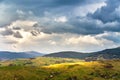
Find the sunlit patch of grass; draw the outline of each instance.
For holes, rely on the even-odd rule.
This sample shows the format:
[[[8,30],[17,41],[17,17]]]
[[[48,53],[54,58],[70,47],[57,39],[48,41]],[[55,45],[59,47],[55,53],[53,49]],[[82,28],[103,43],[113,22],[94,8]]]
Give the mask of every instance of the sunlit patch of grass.
[[[80,62],[70,63],[67,63],[55,64],[47,66],[43,66],[46,68],[63,68],[67,66],[83,66],[87,67],[98,66],[102,65],[102,64],[96,61],[97,62],[82,62],[84,61]]]
[[[0,62],[0,66],[9,66],[13,65],[18,66],[47,66],[53,64],[67,63],[72,63],[82,61],[84,60],[75,59],[63,58],[59,58],[45,57],[36,57],[38,58],[26,59],[22,59],[12,60]]]

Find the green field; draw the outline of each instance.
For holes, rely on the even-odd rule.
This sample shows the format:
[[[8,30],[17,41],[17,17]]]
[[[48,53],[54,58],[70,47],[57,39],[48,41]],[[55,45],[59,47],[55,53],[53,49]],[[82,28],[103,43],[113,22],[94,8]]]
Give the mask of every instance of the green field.
[[[58,58],[54,58],[38,57],[40,58],[24,59],[20,59],[8,61],[4,61],[0,62],[1,65],[0,70],[0,80],[120,80],[120,60],[110,60],[102,61],[86,62],[81,60],[75,59]]]

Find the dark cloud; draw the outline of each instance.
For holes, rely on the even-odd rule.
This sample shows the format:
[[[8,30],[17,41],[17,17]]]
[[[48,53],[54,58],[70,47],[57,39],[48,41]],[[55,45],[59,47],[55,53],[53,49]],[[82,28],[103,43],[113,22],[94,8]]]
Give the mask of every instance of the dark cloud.
[[[21,30],[21,28],[19,27],[13,27],[13,30]]]
[[[73,0],[75,1],[71,0],[63,0],[65,1],[61,0],[15,0],[11,1],[7,0],[4,0],[5,3],[10,4],[17,5],[17,7],[24,9],[36,9],[41,11],[42,7],[44,9],[50,8],[48,9],[53,8],[64,6],[70,6],[79,4],[84,2],[87,0]]]
[[[15,32],[11,29],[7,28],[4,28],[6,29],[2,31],[1,30],[0,35],[5,36],[13,36],[17,38],[23,38],[23,37],[19,31]]]
[[[23,38],[23,37],[19,31],[16,32],[16,34],[15,32],[13,36],[17,38]]]
[[[120,10],[120,0],[107,0],[106,2],[106,6],[104,6],[96,11],[94,14],[89,14],[90,17],[91,15],[94,19],[98,19],[104,22],[104,23],[109,22],[117,21],[120,22],[120,13],[119,15]],[[119,11],[119,12],[117,12],[117,8]]]
[[[120,43],[120,39],[117,37],[120,37],[120,35],[116,35],[111,33],[111,35],[107,35],[102,37],[102,38],[112,41],[116,43]]]
[[[36,36],[40,34],[40,32],[36,30],[32,30],[34,31],[31,31],[31,34],[34,36]]]
[[[107,23],[103,25],[103,30],[105,31],[116,32],[120,32],[120,23],[118,22],[109,22],[111,23]]]
[[[8,0],[4,0],[5,3],[16,4],[22,6],[26,6],[27,8],[27,6],[36,8],[37,7],[47,7],[45,8],[49,7],[47,8],[52,7],[56,7],[70,5],[68,6],[72,5],[83,4],[93,2],[98,2],[103,0],[94,1],[90,0],[89,1],[87,0],[14,0],[10,1]]]
[[[116,43],[120,43],[120,39],[119,36],[120,38],[120,33],[116,32],[106,32],[97,36],[95,37],[99,39],[101,38],[106,39],[110,41],[112,41]]]
[[[87,1],[89,0],[28,0],[14,0],[12,1],[4,0],[4,3],[9,4],[17,5],[17,8],[12,11],[15,12],[14,10],[23,10],[23,15],[25,10],[34,12],[36,17],[37,14],[37,18],[43,18],[47,16],[43,16],[41,17],[40,15],[45,12],[47,8],[49,14],[49,12],[51,13],[47,18],[60,16],[63,15],[67,17],[68,19],[68,21],[64,23],[59,22],[55,22],[54,19],[51,19],[51,21],[47,21],[43,20],[39,23],[44,27],[39,26],[38,24],[34,25],[34,27],[38,26],[42,32],[49,33],[71,33],[87,35],[90,34],[98,34],[106,32],[104,31],[115,32],[119,32],[120,30],[120,18],[119,14],[116,13],[116,9],[118,9],[120,2],[119,0],[107,0],[106,2],[106,6],[104,6],[93,13],[93,14],[91,13],[83,18],[77,17],[76,16],[71,14],[69,15],[66,13],[72,13],[73,9],[77,6],[87,5],[87,4],[100,2],[105,0],[99,0],[95,1],[91,0]],[[34,36],[38,35],[39,32],[33,31],[29,32]],[[12,28],[15,30],[21,30],[17,27]],[[28,15],[23,16],[24,20],[25,18],[30,19],[26,16]],[[20,38],[20,33],[18,33],[17,34]],[[16,19],[21,19],[17,17],[16,17]],[[114,22],[116,23],[111,23]],[[67,9],[66,7],[67,5]],[[101,21],[103,22],[100,22]]]
[[[68,12],[65,10],[67,6],[67,11],[68,9],[70,13],[70,8],[72,10],[74,7],[82,5],[86,5],[92,3],[100,2],[101,1],[105,1],[103,0],[99,0],[95,1],[91,0],[87,1],[89,0],[11,0],[13,1],[8,0],[4,0],[4,3],[8,5],[14,5],[15,8],[20,9],[24,11],[32,11],[36,14],[34,15],[43,16],[44,15],[44,11],[49,11],[53,13],[58,12],[60,11],[62,12],[60,13],[64,13]],[[59,7],[59,11],[58,10]],[[62,11],[60,10],[64,10]]]
[[[84,0],[54,0],[54,3],[52,4],[56,4],[58,6],[71,6],[69,5],[74,6],[72,5],[76,6],[82,4],[84,4],[88,2],[91,2],[91,0],[90,1]]]
[[[95,34],[99,34],[103,33],[107,31],[108,32],[120,32],[120,24],[119,22],[115,22],[103,23],[99,20],[94,19],[90,18],[79,18],[75,17],[77,18],[69,18],[67,22],[63,23],[65,22],[57,22],[53,21],[55,22],[50,22],[46,24],[42,23],[44,24],[40,23],[40,24],[44,25],[42,27],[38,25],[36,26],[40,27],[40,30],[45,33],[51,34],[52,33],[60,33],[58,34],[65,33],[71,33],[78,34],[87,35],[91,34],[89,35]]]
[[[43,24],[42,28],[40,25],[40,30],[43,32],[51,34],[52,33],[68,33],[81,34],[85,35],[92,34],[97,34],[102,33],[105,31],[101,28],[102,24],[98,25],[100,24],[95,20],[87,18],[80,19],[76,18],[69,18],[69,20],[68,21],[64,23],[65,22],[50,22],[46,24],[48,25],[44,24]]]
[[[19,39],[24,39],[24,34],[23,36],[22,32],[29,33],[28,35],[31,36],[36,36],[36,40],[37,39],[39,40],[37,41],[43,44],[39,45],[40,44],[38,42],[37,48],[40,47],[39,46],[43,47],[49,46],[49,43],[46,43],[53,40],[53,42],[49,42],[53,44],[57,42],[60,44],[65,42],[65,40],[71,36],[70,38],[75,37],[84,36],[88,35],[98,40],[98,43],[100,40],[100,45],[106,46],[106,44],[110,44],[110,42],[113,46],[113,42],[118,43],[120,43],[120,38],[119,40],[120,34],[120,0],[4,0],[0,0],[0,26],[2,29],[0,28],[0,35],[2,35],[4,39],[3,40],[4,43],[9,44],[15,44],[18,42],[11,39],[12,40],[4,40],[10,37],[7,36],[11,36],[13,37],[17,40],[19,41]],[[39,38],[43,36],[39,37],[42,32],[47,34],[48,35],[53,34],[51,33],[56,33],[55,35],[51,35],[50,38],[43,37],[41,41]],[[25,23],[24,22],[25,21],[33,21],[37,22],[33,27],[31,26],[27,26],[24,24],[31,24],[31,22]],[[31,44],[28,45],[26,49],[32,48]],[[24,23],[18,23],[20,22],[13,24],[18,21],[24,21],[22,22]],[[105,1],[106,5],[102,7],[100,6],[104,5],[103,1]],[[32,37],[31,37],[27,40],[33,40]],[[23,44],[22,45],[22,47],[24,46],[24,42],[19,45]],[[69,33],[67,35],[63,34],[65,33]],[[65,47],[66,49],[66,46],[63,47],[63,51]],[[14,45],[15,49],[17,45]],[[33,49],[37,47],[33,46]],[[101,36],[99,38],[99,35],[103,35]],[[89,40],[87,44],[88,46],[89,42]],[[85,14],[86,15],[81,15],[81,14]],[[51,51],[51,45],[49,48],[50,48]],[[107,33],[107,35],[105,34],[103,33]],[[86,38],[84,39],[88,39],[90,38]],[[75,44],[77,45],[79,46],[79,44]],[[69,45],[72,46],[73,49],[73,45]],[[99,8],[99,9],[96,8],[100,7]],[[97,48],[93,49],[96,50],[96,49]],[[65,18],[60,18],[63,17]],[[45,36],[47,35],[42,35]],[[69,44],[64,44],[67,45]],[[6,44],[5,47],[6,49]]]
[[[5,36],[12,35],[14,32],[10,29],[6,28],[8,29],[4,29],[6,30],[0,32],[1,35]]]

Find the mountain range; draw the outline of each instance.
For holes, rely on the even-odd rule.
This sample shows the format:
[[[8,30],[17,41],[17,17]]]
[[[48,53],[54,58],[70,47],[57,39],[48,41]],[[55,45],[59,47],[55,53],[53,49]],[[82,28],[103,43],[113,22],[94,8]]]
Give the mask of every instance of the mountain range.
[[[120,47],[116,47],[118,48],[106,49],[101,51],[88,53],[84,53],[71,51],[60,52],[48,54],[43,56],[48,57],[55,57],[68,58],[75,58],[87,60],[89,61],[90,60],[99,60],[103,59],[101,60],[106,59],[120,59]]]
[[[35,57],[42,56],[44,54],[37,52],[33,51],[25,52],[14,52],[4,51],[0,51],[0,60],[7,60],[21,58],[34,58]]]
[[[120,59],[120,47],[116,47],[118,48],[106,49],[101,51],[88,53],[84,53],[71,51],[65,51],[53,53],[47,54],[45,54],[33,51],[25,52],[14,52],[4,51],[0,51],[0,60],[7,60],[21,58],[33,58],[42,56],[43,57],[53,57],[68,58],[73,58],[82,59],[87,61],[96,60],[111,59]]]

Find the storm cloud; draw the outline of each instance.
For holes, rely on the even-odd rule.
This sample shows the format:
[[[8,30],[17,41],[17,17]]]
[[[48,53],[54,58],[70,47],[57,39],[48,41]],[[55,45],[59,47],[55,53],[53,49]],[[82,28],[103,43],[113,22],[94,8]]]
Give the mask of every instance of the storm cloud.
[[[24,49],[21,47],[26,46],[25,50],[34,49],[34,46],[38,51],[39,47],[43,50],[45,49],[47,51],[48,48],[55,50],[51,47],[53,46],[59,49],[56,50],[77,50],[80,48],[84,50],[83,51],[87,49],[90,45],[92,46],[90,50],[91,51],[95,49],[98,50],[101,48],[107,48],[111,45],[115,46],[119,46],[120,45],[119,40],[120,42],[120,39],[118,39],[120,30],[120,1],[118,0],[99,0],[95,1],[91,0],[11,0],[13,1],[7,0],[0,0],[0,39],[4,41],[0,44],[5,46],[8,44],[13,46],[17,46],[18,49]],[[87,40],[90,38],[91,42]],[[44,48],[47,46],[47,49]]]
[[[93,18],[98,19],[104,22],[104,23],[109,22],[117,21],[120,22],[120,0],[107,0],[106,3],[108,5],[101,7],[103,8],[98,9],[95,13],[91,15]]]
[[[10,24],[16,20],[33,20],[33,19],[37,21],[39,25],[36,27],[39,27],[42,32],[49,33],[72,33],[85,35],[92,34],[98,34],[106,32],[104,31],[113,32],[119,32],[120,28],[119,29],[120,23],[120,18],[119,14],[120,10],[120,4],[119,6],[120,1],[118,0],[111,0],[113,1],[107,0],[101,0],[95,1],[89,0],[74,0],[76,1],[70,0],[48,0],[28,0],[30,1],[16,0],[11,1],[7,0],[2,0],[1,3],[1,5],[12,6],[9,8],[5,8],[6,12],[9,9],[10,12],[8,12],[10,16],[12,15],[12,18],[8,21],[6,20],[4,25],[0,25],[4,27],[5,24]],[[72,13],[76,7],[83,7],[84,10],[84,7],[82,6],[91,4],[93,5],[96,3],[101,3],[99,2],[104,2],[106,5],[101,6],[101,8],[99,8],[93,13],[88,12],[85,17],[79,16],[77,14],[77,16]],[[61,22],[59,17],[63,17],[61,16],[65,16],[66,20],[65,21],[67,22]],[[14,14],[11,12],[15,12]],[[0,22],[3,22],[4,18],[3,20]],[[13,17],[15,19],[12,19]],[[20,27],[19,24],[18,26]],[[6,15],[8,15],[7,13]],[[66,9],[68,10],[65,10]]]

